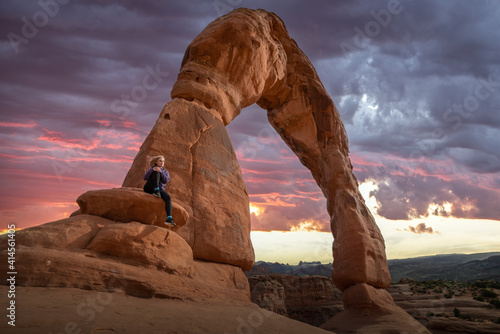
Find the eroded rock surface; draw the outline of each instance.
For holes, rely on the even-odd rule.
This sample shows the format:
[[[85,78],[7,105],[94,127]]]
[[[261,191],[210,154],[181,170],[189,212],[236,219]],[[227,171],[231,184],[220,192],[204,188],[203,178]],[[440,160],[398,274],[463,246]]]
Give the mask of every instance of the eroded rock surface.
[[[319,327],[334,332],[361,333],[413,333],[430,334],[431,332],[404,310],[395,304],[392,297],[386,289],[377,288],[365,283],[360,283],[354,285],[343,291],[344,311],[339,313]]]
[[[113,224],[105,226],[100,230],[86,249],[120,258],[130,261],[136,261],[139,265],[143,264],[151,265],[155,268],[172,273],[177,273],[182,276],[187,276],[194,264],[193,255],[192,251],[188,244],[177,234],[164,228],[160,228],[135,222],[125,224]]]
[[[150,155],[161,154],[166,156],[166,167],[176,175],[172,191],[193,218],[179,232],[192,246],[195,257],[238,265],[247,270],[254,258],[247,252],[250,248],[249,231],[248,198],[237,162],[224,126],[238,116],[242,108],[255,103],[267,110],[269,122],[312,174],[327,200],[327,210],[331,218],[331,227],[334,238],[333,249],[333,281],[338,288],[343,291],[357,284],[367,284],[376,289],[387,289],[391,282],[386,257],[383,237],[358,189],[358,183],[352,172],[347,136],[338,111],[311,63],[288,33],[283,22],[275,14],[260,10],[238,9],[212,22],[197,36],[187,48],[177,80],[171,92],[172,102],[166,105],[135,159],[123,185],[137,187]]]
[[[189,216],[188,223],[177,231],[193,249],[194,258],[198,259],[235,265],[248,271],[254,264],[254,252],[250,237],[250,223],[249,198],[233,148],[223,122],[209,110],[200,104],[180,99],[175,99],[165,106],[158,120],[143,144],[122,186],[140,188],[144,183],[142,177],[148,166],[149,156],[161,154],[166,158],[165,165],[172,177],[167,190],[171,195],[173,200],[186,210]]]
[[[303,322],[316,326],[320,326],[332,317],[343,310],[342,294],[340,290],[336,288],[330,278],[321,276],[302,276],[275,274],[266,276],[254,276],[249,278],[250,289],[252,301],[261,307]]]
[[[408,279],[403,279],[398,283],[392,284],[388,291],[395,303],[434,334],[455,333],[476,333],[495,334],[500,332],[500,324],[497,323],[499,311],[490,305],[494,297],[480,301],[475,294],[486,286],[491,291],[497,294],[500,291],[494,281],[486,281],[464,284],[458,282],[438,280],[418,282]],[[287,315],[291,318],[317,326],[323,325],[324,321],[340,313],[343,309],[342,293],[334,287],[332,280],[325,277],[309,276],[297,277],[292,275],[275,274],[249,277],[252,302],[271,311],[275,305],[285,304]],[[374,307],[370,306],[378,297],[370,297],[369,303],[363,295],[370,294],[366,286],[358,286],[348,292],[351,305],[357,304],[358,312],[351,318],[344,318],[345,326],[336,332],[370,332],[363,327],[367,326],[373,332],[397,332],[407,328],[406,333],[426,333],[420,326],[413,326],[414,321],[407,322],[404,317],[396,321],[385,318],[377,324],[377,317],[386,312],[392,313],[387,307],[391,307],[390,298],[384,295],[380,304]],[[277,287],[283,288],[283,293],[275,293]],[[335,291],[333,295],[328,291]],[[380,291],[385,295],[385,290]]]
[[[241,268],[232,265],[208,262],[194,261],[190,246],[177,233],[166,228],[135,222],[123,223],[88,214],[81,214],[73,217],[16,232],[16,284],[20,286],[62,287],[87,289],[108,292],[115,292],[143,298],[165,298],[196,301],[221,301],[225,303],[249,303],[249,291],[248,282]],[[0,235],[0,260],[7,264],[7,234]],[[6,270],[0,276],[1,281],[6,282]]]
[[[250,278],[249,279],[251,294],[251,300],[260,307],[281,315],[288,316],[287,309],[285,302],[286,298],[284,286],[276,280],[268,276],[259,276]]]

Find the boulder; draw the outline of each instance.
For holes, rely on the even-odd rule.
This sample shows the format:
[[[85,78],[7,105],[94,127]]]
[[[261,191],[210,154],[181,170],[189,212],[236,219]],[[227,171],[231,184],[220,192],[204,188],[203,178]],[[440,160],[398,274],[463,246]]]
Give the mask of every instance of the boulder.
[[[134,221],[158,226],[171,228],[170,225],[164,224],[167,218],[163,200],[145,192],[141,189],[135,188],[112,188],[114,189],[91,190],[81,195],[77,198],[77,202],[80,207],[80,212],[73,213],[73,215],[84,214],[89,214],[98,216],[119,222],[127,223]],[[176,230],[185,225],[189,219],[188,213],[173,199],[172,202],[172,215],[176,224],[177,225],[171,229]]]
[[[71,249],[84,249],[89,245],[92,240],[103,227],[111,224],[115,224],[116,222],[104,218],[83,214],[80,215],[41,225],[17,231],[16,232],[16,243],[19,245],[28,245],[32,247],[73,250]],[[1,244],[7,240],[3,237],[0,237],[0,250],[7,249]]]
[[[175,273],[185,276],[189,273],[194,264],[192,251],[187,242],[174,232],[159,227],[134,222],[126,224],[116,224],[108,225],[102,228],[87,247],[87,249],[103,254],[111,255],[118,258],[124,262],[135,263],[139,266],[151,266],[170,273]]]

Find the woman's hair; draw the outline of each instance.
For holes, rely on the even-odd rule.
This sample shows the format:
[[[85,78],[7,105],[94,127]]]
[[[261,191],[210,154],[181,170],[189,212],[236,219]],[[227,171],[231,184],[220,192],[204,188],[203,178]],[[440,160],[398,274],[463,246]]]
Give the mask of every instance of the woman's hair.
[[[149,162],[150,166],[151,167],[155,166],[157,161],[161,158],[165,159],[164,156],[160,155],[156,156],[154,156],[150,158]]]

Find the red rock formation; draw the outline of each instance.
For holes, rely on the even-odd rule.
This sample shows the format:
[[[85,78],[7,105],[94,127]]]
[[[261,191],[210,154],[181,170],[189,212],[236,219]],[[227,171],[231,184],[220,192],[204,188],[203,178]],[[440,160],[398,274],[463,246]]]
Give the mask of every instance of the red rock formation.
[[[488,307],[489,301],[477,301],[473,296],[477,288],[472,284],[462,285],[457,282],[440,280],[436,281],[415,282],[409,279],[401,279],[399,283],[391,285],[388,290],[397,305],[402,308],[433,333],[500,333],[500,324],[496,324],[499,311]],[[261,307],[281,314],[285,314],[290,318],[316,326],[323,324],[322,319],[328,319],[343,311],[342,292],[335,288],[331,279],[314,276],[298,277],[291,275],[274,274],[263,276],[254,276],[249,278],[252,301]],[[405,314],[397,310],[390,310],[393,306],[384,290],[377,292],[384,295],[380,304],[375,306],[377,315],[373,314],[372,306],[363,295],[371,293],[362,286],[355,286],[346,297],[351,305],[358,304],[356,314],[359,320],[355,321],[348,317],[343,319],[345,323],[342,329],[336,332],[394,333],[404,330],[408,333],[425,333],[420,326],[413,321],[407,322]],[[403,316],[399,322],[386,315],[397,311]],[[280,310],[276,305],[285,305],[285,311]],[[446,299],[445,294],[454,295]],[[498,289],[490,288],[497,293]],[[490,286],[495,286],[493,280]],[[378,298],[371,296],[371,300]],[[388,310],[384,310],[383,303]],[[457,317],[459,311],[461,316]]]
[[[14,288],[7,285],[7,271],[0,272],[0,292],[5,297],[15,289],[15,304],[17,308],[15,328],[3,321],[0,325],[0,332],[25,334],[38,333],[158,333],[162,332],[185,334],[199,332],[215,334],[224,333],[328,333],[321,329],[302,324],[259,308],[250,302],[248,281],[239,267],[225,264],[194,260],[191,248],[177,233],[166,228],[137,222],[123,223],[92,215],[81,213],[69,218],[18,231],[15,235],[15,267],[16,271]],[[7,264],[9,235],[3,233],[0,237],[0,260]],[[9,298],[2,298],[3,308],[9,306]]]
[[[235,265],[248,271],[254,264],[254,253],[250,238],[250,219],[248,195],[232,145],[223,122],[210,111],[202,105],[181,99],[175,99],[165,106],[152,130],[141,147],[125,179],[123,186],[140,188],[143,184],[142,176],[147,168],[148,156],[162,154],[166,159],[165,164],[171,175],[171,180],[166,189],[171,195],[173,200],[186,210],[189,217],[187,224],[177,231],[193,249],[194,258],[198,259]]]
[[[285,290],[282,284],[269,276],[256,276],[249,278],[251,293],[251,300],[260,307],[281,315],[288,316],[287,309],[285,302],[286,298],[285,294]]]
[[[159,228],[155,226],[150,226],[135,222],[127,224],[110,224],[102,228],[86,248],[95,252],[112,256],[134,262],[141,266],[150,266],[156,269],[183,276],[187,276],[194,265],[192,250],[189,246],[179,235],[164,228]]]
[[[234,207],[235,198],[246,204],[248,199],[239,168],[224,126],[233,120],[243,108],[255,103],[268,110],[269,121],[300,160],[311,172],[327,199],[334,237],[334,282],[342,290],[355,283],[367,283],[379,288],[387,288],[391,282],[386,259],[383,238],[358,189],[348,154],[347,136],[338,112],[309,60],[290,37],[283,23],[276,15],[260,10],[239,9],[214,21],[201,32],[187,48],[178,78],[171,93],[173,101],[165,106],[157,122],[141,148],[124,182],[124,186],[138,186],[149,155],[162,154],[167,156],[166,164],[176,176],[175,186],[171,189],[175,197],[183,197],[181,205],[189,212],[197,208],[190,223],[195,235],[193,248],[195,257],[236,264],[223,256],[226,247],[237,243],[225,238],[237,230],[244,251],[251,244],[246,241],[246,233],[250,226],[248,208]],[[220,254],[207,258],[207,244],[220,249]],[[217,220],[213,219],[214,202],[225,213]],[[211,144],[205,151],[204,137]],[[191,188],[192,194],[180,194]],[[227,188],[220,185],[237,185]],[[214,233],[222,230],[226,233]]]
[[[412,317],[404,310],[395,304],[393,298],[386,289],[377,288],[365,283],[360,283],[346,289],[343,293],[343,298],[345,311],[336,315],[321,326],[319,327],[334,332],[359,333],[422,333],[430,334],[431,332],[419,322]]]
[[[132,296],[146,298],[166,298],[196,301],[221,301],[227,304],[234,303],[247,303],[249,299],[248,281],[239,267],[223,264],[194,261],[191,249],[184,239],[166,228],[134,222],[122,223],[91,215],[81,214],[73,217],[16,232],[16,284],[20,286],[34,286],[78,288],[112,292],[121,292]],[[0,260],[7,264],[7,234],[0,235]],[[0,274],[1,281],[6,282],[6,270]]]
[[[358,189],[358,183],[353,173],[349,156],[347,136],[338,112],[310,61],[290,37],[282,21],[274,14],[261,10],[238,9],[212,22],[197,36],[187,48],[178,78],[171,93],[173,101],[165,106],[157,122],[136,157],[123,185],[137,187],[149,155],[160,154],[167,156],[166,166],[177,176],[172,191],[190,215],[190,222],[178,232],[192,245],[195,258],[234,264],[247,270],[254,259],[250,253],[248,199],[237,161],[224,128],[247,106],[256,103],[268,111],[269,121],[298,158],[311,172],[327,200],[327,210],[331,217],[331,228],[334,236],[333,253],[334,259],[332,279],[342,292],[360,284],[367,284],[374,292],[365,296],[374,298],[371,304],[375,310],[381,310],[386,302],[380,291],[389,287],[391,280],[386,260],[384,240]],[[351,299],[345,299],[346,310],[360,306]],[[395,317],[400,317],[399,310],[394,304]]]

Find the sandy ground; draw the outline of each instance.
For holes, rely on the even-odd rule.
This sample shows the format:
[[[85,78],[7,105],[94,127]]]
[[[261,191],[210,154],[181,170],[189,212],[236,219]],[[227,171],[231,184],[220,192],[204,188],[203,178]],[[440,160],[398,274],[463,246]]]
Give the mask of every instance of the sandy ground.
[[[8,286],[0,286],[1,306],[4,313],[0,327],[0,333],[33,334],[43,333],[50,334],[78,334],[88,333],[105,334],[118,333],[122,334],[159,333],[184,334],[211,333],[226,334],[235,333],[240,334],[297,333],[332,333],[264,310],[251,303],[247,305],[229,305],[187,302],[163,299],[146,299],[111,293],[105,293],[71,288],[17,287],[15,300],[16,312],[15,328],[8,324],[7,309],[9,300],[7,296]]]

